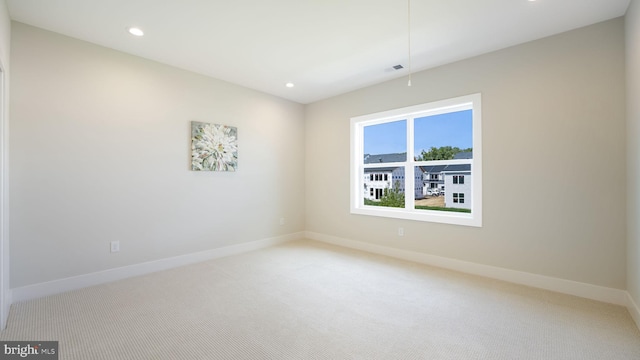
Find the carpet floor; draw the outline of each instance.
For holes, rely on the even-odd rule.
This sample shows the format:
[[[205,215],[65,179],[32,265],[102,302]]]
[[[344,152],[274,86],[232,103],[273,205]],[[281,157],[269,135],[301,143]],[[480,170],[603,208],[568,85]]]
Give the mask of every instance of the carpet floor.
[[[303,240],[269,248],[20,303],[12,306],[7,328],[0,333],[0,340],[58,340],[60,359],[127,359],[493,359],[581,359],[640,359],[640,333],[625,308],[580,298],[455,272],[315,242]]]

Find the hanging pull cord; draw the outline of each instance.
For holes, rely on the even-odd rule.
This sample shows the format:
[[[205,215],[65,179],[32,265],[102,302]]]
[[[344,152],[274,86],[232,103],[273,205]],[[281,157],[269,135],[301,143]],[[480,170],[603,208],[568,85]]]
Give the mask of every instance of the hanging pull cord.
[[[408,28],[408,63],[409,77],[408,84],[409,88],[412,84],[411,83],[412,74],[411,57],[411,0],[408,0],[408,11],[407,15],[408,21],[407,20]]]

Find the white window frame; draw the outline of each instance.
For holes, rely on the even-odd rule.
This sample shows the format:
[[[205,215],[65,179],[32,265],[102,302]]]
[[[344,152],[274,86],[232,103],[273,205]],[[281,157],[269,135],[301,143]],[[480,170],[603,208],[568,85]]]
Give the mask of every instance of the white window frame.
[[[350,210],[352,214],[376,216],[478,227],[482,227],[482,174],[481,93],[469,95],[361,116],[351,118],[351,141]],[[364,205],[363,195],[364,153],[364,127],[400,120],[407,120],[407,157],[405,162],[372,164],[367,164],[365,168],[386,167],[405,167],[405,174],[413,174],[415,167],[420,166],[448,164],[466,164],[471,162],[471,175],[464,180],[471,182],[471,213],[463,213],[443,211],[415,209],[415,200],[412,192],[405,192],[405,208],[398,208]],[[472,110],[472,121],[473,159],[461,160],[431,161],[415,161],[414,146],[413,119],[459,111]],[[414,176],[405,176],[404,189],[415,189]]]

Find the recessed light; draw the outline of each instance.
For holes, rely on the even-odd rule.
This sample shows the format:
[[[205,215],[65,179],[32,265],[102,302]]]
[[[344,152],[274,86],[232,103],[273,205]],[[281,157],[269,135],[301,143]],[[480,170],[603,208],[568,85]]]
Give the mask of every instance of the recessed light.
[[[144,32],[139,28],[135,27],[131,27],[127,29],[129,33],[135,36],[143,36],[144,34]]]
[[[289,88],[293,88],[295,85],[293,83],[289,82],[284,85]]]

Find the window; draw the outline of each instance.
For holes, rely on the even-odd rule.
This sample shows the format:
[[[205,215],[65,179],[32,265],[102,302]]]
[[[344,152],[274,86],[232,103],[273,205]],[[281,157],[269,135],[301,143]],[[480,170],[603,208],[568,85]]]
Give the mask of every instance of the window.
[[[376,197],[376,199],[380,199],[382,196],[383,189],[378,188],[374,190],[376,191],[375,199]]]
[[[481,94],[475,94],[466,96],[351,118],[351,214],[378,216],[482,227],[482,157],[481,134]],[[364,175],[375,171],[392,173],[390,177],[385,173],[384,180],[392,180],[381,185],[380,192],[370,193],[363,182],[368,178]],[[445,193],[445,186],[455,192]]]

